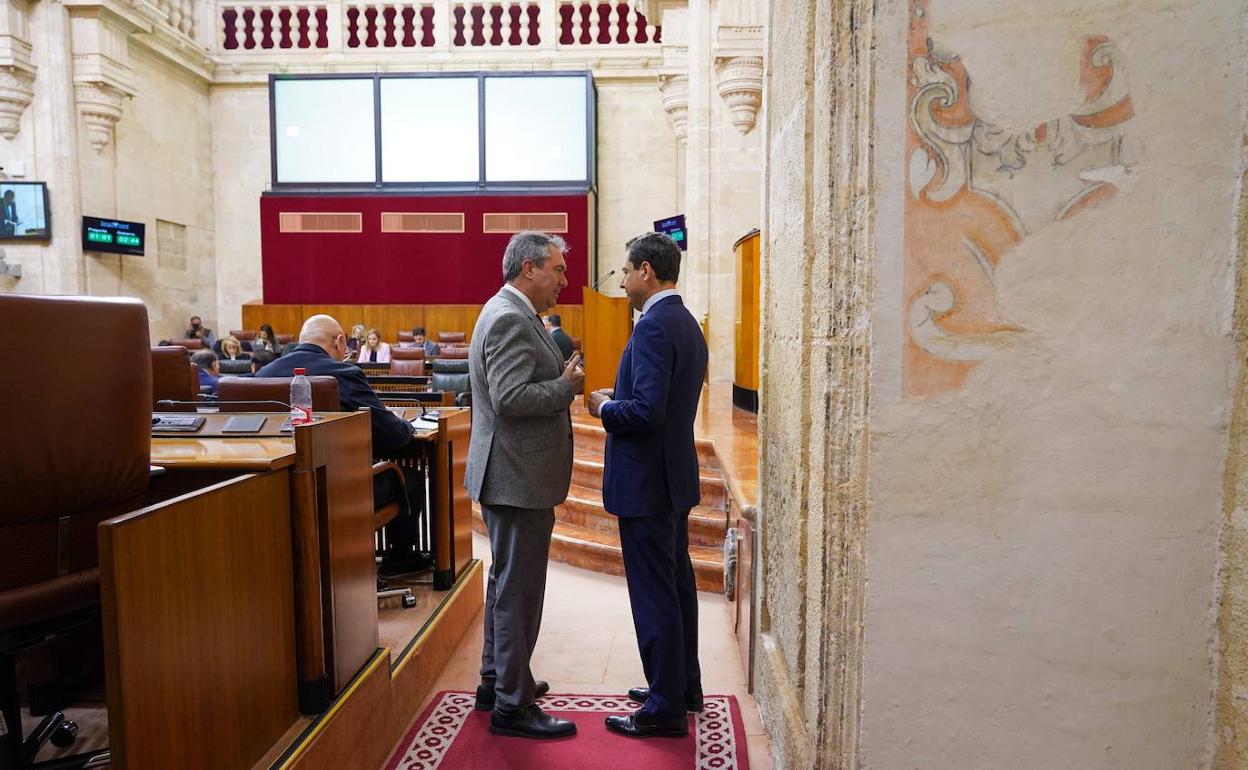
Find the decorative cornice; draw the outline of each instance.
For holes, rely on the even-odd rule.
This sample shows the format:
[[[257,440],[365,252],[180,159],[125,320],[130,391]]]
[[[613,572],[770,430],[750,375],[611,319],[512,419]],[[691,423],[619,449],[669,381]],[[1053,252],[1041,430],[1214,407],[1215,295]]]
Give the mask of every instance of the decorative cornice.
[[[88,140],[98,155],[112,142],[116,124],[122,116],[124,99],[127,94],[109,84],[97,82],[95,83],[79,83],[75,85],[76,100],[85,124]]]
[[[761,104],[763,83],[763,59],[759,56],[738,56],[734,57],[720,57],[715,60],[715,66],[718,78],[718,92],[732,112],[734,125],[743,135],[749,133],[755,125],[758,111]]]
[[[0,135],[11,141],[19,133],[22,114],[33,100],[35,75],[28,70],[14,66],[0,66]]]
[[[658,87],[663,96],[662,103],[677,139],[682,142],[686,140],[688,133],[689,82],[687,74],[661,74],[659,78]]]

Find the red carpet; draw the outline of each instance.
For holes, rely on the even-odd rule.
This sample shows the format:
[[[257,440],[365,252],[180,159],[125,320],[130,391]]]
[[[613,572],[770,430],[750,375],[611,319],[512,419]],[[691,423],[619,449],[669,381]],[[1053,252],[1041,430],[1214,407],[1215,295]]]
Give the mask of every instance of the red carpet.
[[[439,692],[409,732],[385,770],[471,770],[495,768],[522,770],[569,770],[587,768],[598,770],[749,770],[744,729],[737,701],[731,696],[706,696],[704,712],[690,715],[690,734],[684,738],[633,739],[609,732],[604,725],[605,715],[629,713],[640,706],[624,697],[591,695],[549,695],[538,702],[545,711],[576,722],[579,733],[568,739],[542,740],[495,736],[488,731],[490,713],[473,710],[474,695],[464,692]]]

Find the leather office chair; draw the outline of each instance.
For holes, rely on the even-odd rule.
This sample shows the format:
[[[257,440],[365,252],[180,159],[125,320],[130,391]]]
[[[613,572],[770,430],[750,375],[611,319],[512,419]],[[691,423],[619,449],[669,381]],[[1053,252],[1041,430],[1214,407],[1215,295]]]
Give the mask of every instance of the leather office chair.
[[[449,343],[466,343],[466,333],[461,331],[459,332],[439,332],[437,342],[441,345]]]
[[[469,356],[469,348],[465,346],[443,346],[439,354],[439,359],[444,360],[466,360]]]
[[[433,371],[430,383],[430,390],[455,393],[455,404],[462,406],[470,405],[469,397],[471,390],[469,370],[469,361],[461,359],[439,359],[433,362]]]
[[[251,363],[250,359],[238,359],[234,360],[224,359],[220,359],[218,363],[220,371],[222,375],[242,375],[251,373]]]
[[[414,344],[414,335],[409,331],[398,331],[396,335],[397,340],[399,343]]]
[[[240,340],[240,342],[250,342],[254,341],[256,335],[256,331],[242,330],[230,330],[229,334]]]
[[[163,400],[186,402],[196,402],[199,391],[198,379],[195,368],[190,364],[188,350],[181,346],[152,346],[151,351],[152,381],[152,402],[154,411],[179,411],[194,412],[196,408],[194,403],[160,406],[156,403]]]
[[[263,412],[284,411],[279,404],[237,403],[267,401],[289,405],[291,377],[229,377],[220,379],[217,387],[218,405],[221,412]],[[313,412],[334,412],[341,411],[338,380],[331,376],[308,376],[312,388]]]
[[[294,335],[288,334],[282,334],[278,333],[277,336],[277,340],[280,345],[284,346],[290,343],[294,339]]]
[[[425,363],[423,359],[412,360],[402,359],[393,359],[391,363],[389,374],[393,375],[414,376],[424,376],[426,372]]]
[[[198,338],[175,338],[168,341],[170,345],[184,347],[190,350],[199,350],[205,347],[202,340]]]
[[[391,361],[402,361],[425,360],[425,354],[423,347],[409,348],[391,347]]]
[[[4,429],[7,435],[21,440],[0,441],[0,512],[0,708],[7,728],[0,740],[0,767],[30,767],[42,735],[67,746],[74,733],[57,711],[63,704],[54,681],[31,687],[36,712],[51,712],[24,743],[16,678],[17,655],[37,651],[51,638],[91,627],[98,617],[99,589],[97,526],[102,520],[137,509],[149,483],[152,365],[146,308],[139,300],[0,295],[0,380],[5,383]],[[93,345],[79,347],[72,356],[48,357],[41,364],[43,377],[30,377],[20,370],[19,341],[40,338],[71,339],[87,328],[93,329]],[[83,372],[89,373],[89,386],[83,387]]]
[[[572,348],[574,351],[578,351],[582,350],[582,342],[581,338],[571,337],[572,344]]]
[[[375,538],[384,537],[384,528],[399,515],[409,515],[408,495],[405,478],[400,468],[392,461],[379,461],[372,466],[374,477],[389,475],[394,479],[394,499],[384,503],[379,507],[375,507],[373,523]],[[402,606],[409,609],[416,606],[416,599],[410,587],[390,588],[386,580],[379,575],[376,577],[378,599],[400,597]]]

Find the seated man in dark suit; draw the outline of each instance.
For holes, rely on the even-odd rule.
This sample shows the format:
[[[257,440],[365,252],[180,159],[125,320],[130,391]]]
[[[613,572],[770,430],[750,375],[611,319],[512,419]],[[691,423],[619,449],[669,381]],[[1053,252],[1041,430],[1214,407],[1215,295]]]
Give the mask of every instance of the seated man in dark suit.
[[[201,392],[215,395],[220,375],[220,367],[217,355],[210,350],[198,350],[191,357],[190,362],[197,367],[198,381]]]
[[[336,377],[339,387],[340,406],[343,411],[356,411],[362,407],[370,408],[373,452],[375,456],[388,454],[407,446],[413,438],[413,427],[400,417],[387,410],[369,384],[363,370],[354,364],[342,361],[347,353],[346,337],[339,323],[329,315],[315,315],[305,321],[297,344],[289,345],[282,356],[256,371],[257,377],[292,377],[295,368],[304,368],[308,376],[323,375]],[[409,478],[410,500],[413,516],[399,516],[387,526],[387,538],[390,548],[383,561],[382,571],[389,574],[412,571],[428,566],[415,552],[415,514],[424,509],[423,478]],[[374,500],[376,506],[395,499],[398,491],[389,486],[393,483],[389,474],[374,478]]]

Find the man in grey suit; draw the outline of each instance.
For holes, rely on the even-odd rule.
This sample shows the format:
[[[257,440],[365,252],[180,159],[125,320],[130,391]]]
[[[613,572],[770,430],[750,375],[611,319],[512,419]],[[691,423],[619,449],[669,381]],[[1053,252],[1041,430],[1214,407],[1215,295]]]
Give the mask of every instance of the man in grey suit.
[[[490,538],[492,556],[484,612],[484,643],[476,709],[492,710],[490,730],[496,734],[549,739],[576,733],[575,723],[547,715],[533,702],[550,688],[532,677],[530,661],[540,627],[550,543],[554,525],[554,507],[566,498],[571,478],[572,436],[569,406],[585,380],[579,354],[566,362],[538,316],[556,304],[560,290],[567,285],[561,239],[531,230],[514,235],[503,253],[503,288],[483,306],[470,340],[469,367],[473,394],[472,433],[465,483],[473,499],[479,502]]]

